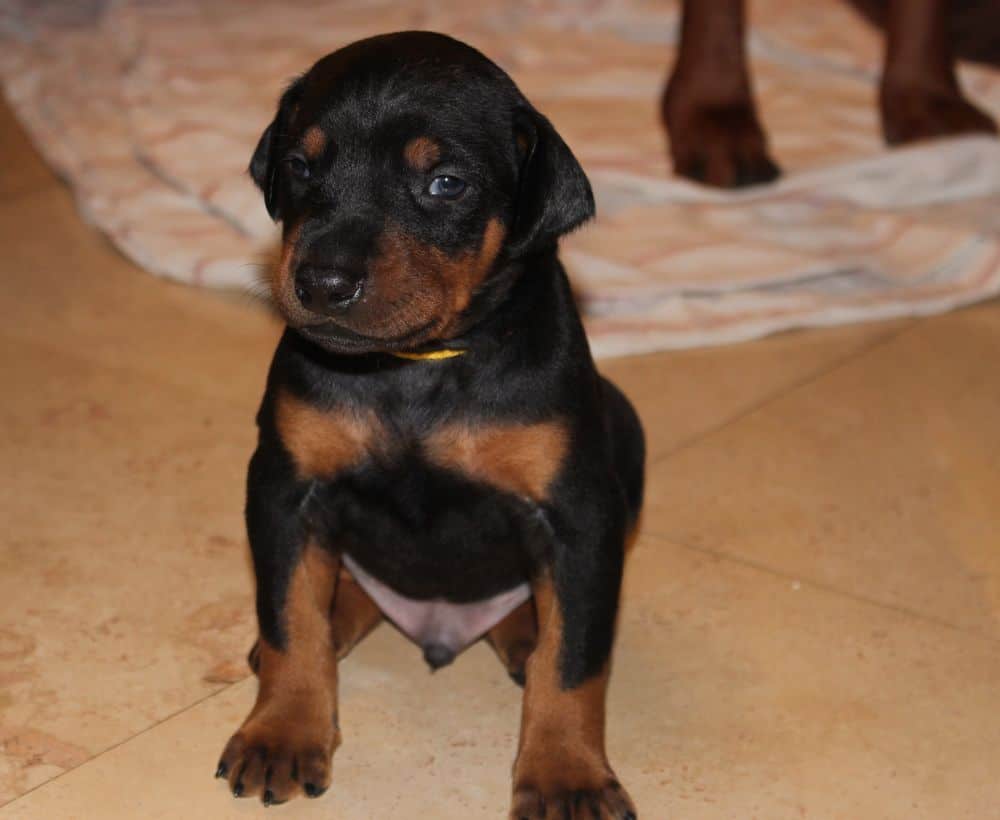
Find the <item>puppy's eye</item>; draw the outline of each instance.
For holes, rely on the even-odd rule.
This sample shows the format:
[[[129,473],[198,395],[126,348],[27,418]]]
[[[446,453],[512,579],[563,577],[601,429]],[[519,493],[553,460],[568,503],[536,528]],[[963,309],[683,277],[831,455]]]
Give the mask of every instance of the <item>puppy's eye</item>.
[[[449,199],[455,199],[462,195],[466,189],[466,183],[458,177],[443,175],[434,178],[431,182],[428,188],[428,192],[431,196]]]
[[[290,156],[284,160],[290,174],[295,178],[300,180],[304,180],[310,178],[310,169],[308,163],[300,157],[296,156]]]

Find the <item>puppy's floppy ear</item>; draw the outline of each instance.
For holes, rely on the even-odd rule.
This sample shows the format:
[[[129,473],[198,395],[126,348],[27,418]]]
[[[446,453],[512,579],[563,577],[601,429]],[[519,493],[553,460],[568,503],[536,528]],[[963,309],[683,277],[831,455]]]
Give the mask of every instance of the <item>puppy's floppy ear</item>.
[[[519,110],[515,116],[515,133],[522,158],[514,225],[509,250],[512,256],[524,255],[554,246],[559,238],[592,217],[595,211],[593,194],[588,180],[578,161],[547,118],[533,109]]]
[[[262,134],[255,149],[248,169],[251,177],[264,195],[266,209],[273,220],[278,221],[281,217],[277,187],[277,173],[281,158],[281,145],[294,109],[301,92],[301,80],[296,80],[282,95],[275,117]]]

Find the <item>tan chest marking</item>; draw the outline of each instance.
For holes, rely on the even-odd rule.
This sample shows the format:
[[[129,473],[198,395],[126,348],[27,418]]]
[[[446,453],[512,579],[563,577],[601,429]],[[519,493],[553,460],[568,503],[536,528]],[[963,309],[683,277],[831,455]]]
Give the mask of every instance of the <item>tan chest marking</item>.
[[[425,442],[425,451],[430,461],[442,467],[462,473],[473,479],[512,493],[540,501],[544,499],[565,458],[568,442],[568,432],[561,422],[553,421],[529,425],[507,424],[477,426],[461,423],[446,426],[433,432]]]
[[[286,392],[280,392],[276,400],[275,415],[278,434],[302,478],[329,478],[344,470],[361,462],[373,449],[379,440],[381,429],[377,419],[371,411],[358,413],[342,408],[329,411],[321,410]]]
[[[423,442],[424,453],[431,463],[510,493],[543,501],[565,458],[569,436],[564,424],[558,420],[528,425],[514,424],[475,425],[463,422],[445,425],[433,431]],[[276,427],[281,441],[293,460],[300,477],[327,479],[360,463],[373,453],[392,451],[386,432],[373,412],[342,409],[321,410],[283,390],[277,397],[275,408]]]

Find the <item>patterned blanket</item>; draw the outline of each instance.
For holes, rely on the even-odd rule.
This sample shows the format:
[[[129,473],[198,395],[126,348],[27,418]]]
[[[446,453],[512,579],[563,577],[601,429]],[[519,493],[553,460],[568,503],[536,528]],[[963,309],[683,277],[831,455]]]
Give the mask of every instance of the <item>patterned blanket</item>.
[[[6,0],[0,4],[0,72],[7,97],[51,164],[72,185],[84,214],[132,258],[156,274],[210,287],[253,287],[273,252],[277,234],[244,170],[283,85],[319,56],[353,39],[389,30],[430,27],[467,40],[499,62],[553,121],[581,159],[596,189],[599,218],[564,242],[564,258],[578,289],[596,354],[611,355],[742,340],[786,328],[942,311],[1000,291],[1000,142],[984,137],[945,141],[891,152],[882,146],[874,100],[882,40],[849,7],[832,0],[755,0],[750,45],[760,108],[785,177],[776,187],[737,195],[709,191],[670,177],[658,112],[659,94],[675,50],[677,4],[663,0],[529,0],[484,6],[464,0],[296,0]],[[964,65],[962,83],[975,102],[1000,116],[1000,74]]]

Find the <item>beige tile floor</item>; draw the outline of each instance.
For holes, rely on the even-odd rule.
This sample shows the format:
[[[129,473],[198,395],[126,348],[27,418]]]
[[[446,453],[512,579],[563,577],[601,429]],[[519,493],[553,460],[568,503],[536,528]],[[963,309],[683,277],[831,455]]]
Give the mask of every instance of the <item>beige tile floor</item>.
[[[610,708],[610,754],[647,819],[906,818],[992,820],[1000,808],[1000,302],[932,319],[794,333],[741,346],[608,361],[603,368],[636,399],[651,439],[649,509],[628,571]],[[503,816],[517,725],[518,693],[481,646],[431,678],[412,649],[388,628],[378,632],[344,664],[342,706],[346,741],[336,760],[336,787],[321,800],[271,809],[232,800],[211,775],[219,750],[254,696],[242,660],[252,636],[251,582],[240,517],[243,471],[253,440],[252,418],[278,325],[250,302],[170,285],[136,270],[78,218],[69,194],[39,160],[6,111],[0,108],[0,377],[0,482],[0,804],[0,818],[216,818],[261,816],[490,818]]]

